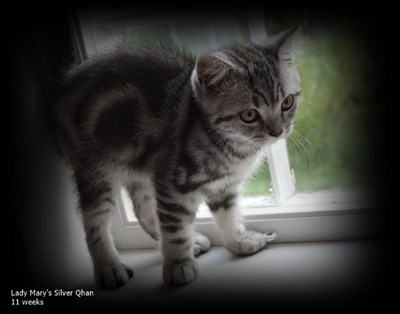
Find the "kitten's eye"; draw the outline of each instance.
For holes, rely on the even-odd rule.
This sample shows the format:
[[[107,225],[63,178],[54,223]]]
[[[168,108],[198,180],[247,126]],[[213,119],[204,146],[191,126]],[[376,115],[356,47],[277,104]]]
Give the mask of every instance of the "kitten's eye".
[[[281,106],[282,110],[285,111],[289,110],[293,106],[294,102],[294,96],[291,94],[289,95],[282,101]]]
[[[261,118],[260,115],[257,110],[253,109],[249,109],[242,111],[239,115],[241,120],[246,123],[252,123],[260,119]]]

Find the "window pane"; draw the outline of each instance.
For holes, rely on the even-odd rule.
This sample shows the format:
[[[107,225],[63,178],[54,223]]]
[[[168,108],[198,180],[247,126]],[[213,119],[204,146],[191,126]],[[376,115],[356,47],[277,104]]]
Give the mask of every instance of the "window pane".
[[[368,150],[368,134],[377,107],[369,93],[368,77],[371,77],[371,64],[373,64],[362,36],[351,30],[353,26],[343,23],[315,25],[307,31],[303,50],[296,62],[302,77],[303,87],[301,104],[292,136],[288,140],[289,158],[296,177],[296,187],[298,191],[308,191],[342,187],[358,187],[371,185],[373,176],[371,172],[375,169],[369,156],[374,154]],[[104,19],[100,13],[92,24],[92,33],[98,50],[108,47],[121,40],[129,40],[137,43],[148,41],[174,42],[179,45],[184,46],[196,54],[215,49],[225,44],[236,41],[246,41],[248,32],[248,23],[241,14],[226,16],[156,16],[134,12],[123,16],[110,14]],[[244,186],[244,195],[265,195],[272,186],[266,161],[258,171]],[[274,34],[292,25],[304,24],[299,16],[278,20],[271,12],[272,16],[265,15],[265,23],[268,35]]]
[[[243,194],[246,196],[258,196],[270,194],[272,186],[272,184],[267,161],[266,159],[254,175],[245,182],[244,187]]]
[[[129,41],[135,43],[149,43],[153,42],[170,43],[172,42],[187,49],[196,54],[214,50],[224,45],[234,42],[242,42],[246,40],[247,36],[247,26],[243,19],[239,15],[225,16],[179,16],[165,15],[155,16],[135,13],[137,14],[108,17],[104,20],[98,17],[96,23],[92,23],[92,34],[96,43],[97,50],[100,51],[122,41]]]
[[[359,187],[371,184],[371,169],[375,169],[370,158],[373,153],[368,151],[368,138],[367,134],[371,134],[371,123],[376,113],[376,107],[370,93],[368,78],[370,74],[372,61],[365,43],[362,38],[345,25],[321,26],[310,31],[304,43],[304,50],[297,62],[303,84],[301,107],[295,125],[294,132],[288,141],[289,157],[296,176],[296,187],[298,191],[317,190],[341,187]]]

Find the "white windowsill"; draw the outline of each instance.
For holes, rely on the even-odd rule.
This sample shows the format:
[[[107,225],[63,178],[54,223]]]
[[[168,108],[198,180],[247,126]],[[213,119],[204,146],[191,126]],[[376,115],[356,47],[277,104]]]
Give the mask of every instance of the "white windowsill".
[[[357,239],[370,237],[377,233],[377,227],[375,222],[377,213],[373,210],[377,205],[373,191],[363,190],[343,190],[339,189],[307,193],[298,193],[282,204],[277,205],[271,197],[255,197],[242,199],[241,203],[242,211],[246,225],[261,232],[276,232],[278,236],[276,242],[282,243],[292,242],[327,241]],[[123,223],[122,215],[115,215],[114,237],[117,247],[121,249],[144,248],[156,247],[157,243],[148,236],[140,227],[137,222]],[[220,240],[211,215],[206,207],[199,209],[195,222],[196,229],[209,237],[213,245],[222,245]]]

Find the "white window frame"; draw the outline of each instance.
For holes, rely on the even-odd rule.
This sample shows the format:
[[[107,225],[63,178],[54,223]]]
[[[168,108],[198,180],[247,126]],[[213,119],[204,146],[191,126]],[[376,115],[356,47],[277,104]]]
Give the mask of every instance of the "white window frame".
[[[377,206],[374,191],[353,189],[333,189],[310,193],[297,193],[282,204],[278,204],[268,197],[254,197],[242,199],[242,211],[245,223],[248,227],[265,233],[274,232],[278,235],[275,243],[289,243],[364,239],[380,234],[376,223],[378,215],[376,211]],[[141,249],[158,247],[158,243],[145,233],[137,222],[130,222],[126,220],[123,201],[119,198],[118,203],[119,211],[114,211],[113,236],[118,249]],[[221,241],[212,218],[211,213],[201,210],[201,214],[196,219],[195,224],[196,230],[202,232],[210,238],[212,245],[222,245]]]
[[[352,239],[367,238],[378,232],[373,222],[376,218],[376,214],[373,209],[376,208],[372,191],[350,189],[339,189],[309,193],[295,193],[295,178],[289,162],[286,140],[281,140],[268,147],[266,153],[272,184],[272,196],[254,197],[247,197],[242,200],[242,211],[245,222],[250,228],[254,228],[262,232],[276,232],[278,236],[276,242],[330,241]],[[117,201],[118,210],[113,213],[113,232],[114,240],[118,249],[128,249],[151,248],[159,246],[156,242],[142,230],[137,221],[132,222],[127,216],[126,204],[120,195]],[[97,53],[105,46],[98,43],[105,38],[103,34],[97,34],[93,25],[99,21],[113,17],[114,12],[109,16],[97,16],[84,11],[78,11],[76,18],[71,22],[73,32],[76,38],[75,45],[76,53],[82,60]],[[209,237],[213,245],[222,245],[213,221],[210,212],[201,208],[195,222],[196,229]],[[261,13],[249,12],[245,15],[248,25],[250,39],[254,41],[265,40],[267,36],[264,20]]]

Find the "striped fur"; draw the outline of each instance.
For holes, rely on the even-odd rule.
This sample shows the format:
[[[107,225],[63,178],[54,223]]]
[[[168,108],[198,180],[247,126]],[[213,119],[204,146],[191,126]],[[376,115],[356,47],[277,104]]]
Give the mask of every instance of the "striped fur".
[[[59,136],[66,155],[73,167],[82,211],[88,246],[93,260],[97,284],[102,288],[113,288],[123,284],[132,276],[132,271],[121,264],[109,232],[110,216],[116,204],[114,195],[121,184],[126,187],[133,201],[136,214],[145,231],[161,241],[164,258],[164,279],[167,284],[180,285],[193,281],[197,272],[195,256],[209,249],[211,244],[206,237],[193,231],[193,222],[199,203],[206,201],[215,217],[226,247],[235,254],[242,255],[252,254],[264,247],[271,238],[262,234],[245,230],[236,204],[241,182],[249,176],[260,160],[263,148],[277,140],[276,134],[283,138],[290,133],[297,104],[297,95],[293,108],[284,112],[279,105],[288,94],[298,95],[300,88],[299,76],[293,64],[290,45],[294,35],[288,31],[268,45],[234,45],[213,53],[202,55],[198,59],[174,47],[148,46],[119,48],[115,52],[95,58],[75,68],[65,80],[63,100],[55,108]],[[241,112],[252,108],[257,110],[260,119],[254,123],[245,123],[240,117]]]

